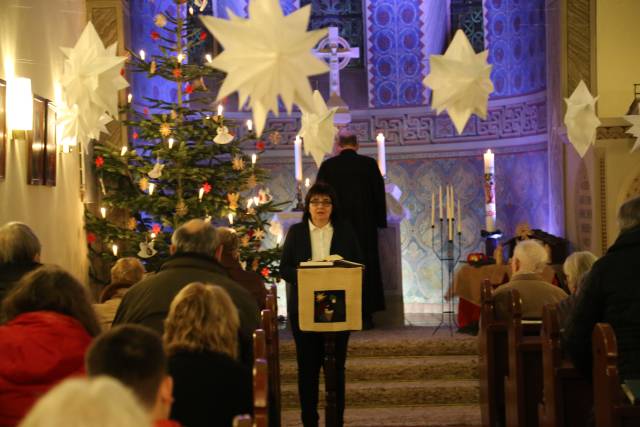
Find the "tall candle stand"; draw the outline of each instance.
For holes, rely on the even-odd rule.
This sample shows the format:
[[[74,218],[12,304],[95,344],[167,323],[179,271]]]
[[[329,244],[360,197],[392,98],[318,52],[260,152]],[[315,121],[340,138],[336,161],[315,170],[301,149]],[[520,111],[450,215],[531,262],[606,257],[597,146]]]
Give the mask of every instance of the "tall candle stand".
[[[453,288],[453,275],[456,264],[460,261],[462,246],[462,232],[452,232],[451,240],[448,235],[449,225],[442,217],[439,222],[439,234],[440,248],[438,252],[435,245],[436,241],[436,224],[432,224],[431,228],[432,232],[432,250],[441,263],[441,318],[440,322],[433,332],[433,336],[443,326],[447,325],[452,336],[455,328],[457,328],[455,317],[454,303],[453,298],[446,299],[446,293]],[[452,230],[455,230],[455,219],[451,219],[452,223]],[[445,268],[449,272],[445,281]],[[446,231],[444,227],[447,227]]]
[[[302,181],[298,180],[296,180],[296,204],[293,210],[294,211],[302,211],[304,210],[304,206],[302,190]]]

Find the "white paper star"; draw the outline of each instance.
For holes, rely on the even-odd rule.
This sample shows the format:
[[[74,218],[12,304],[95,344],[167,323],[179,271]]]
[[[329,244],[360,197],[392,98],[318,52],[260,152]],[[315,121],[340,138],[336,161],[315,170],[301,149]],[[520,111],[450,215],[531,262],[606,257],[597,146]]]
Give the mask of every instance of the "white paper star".
[[[234,136],[230,134],[228,128],[225,126],[219,126],[216,131],[217,133],[216,137],[214,137],[213,141],[217,144],[224,145],[230,143],[234,138]]]
[[[257,136],[261,135],[269,110],[278,115],[278,95],[289,113],[292,109],[293,103],[310,112],[313,108],[312,91],[307,77],[328,72],[327,64],[314,56],[311,50],[327,33],[326,29],[306,32],[311,10],[309,5],[285,16],[278,0],[252,0],[249,7],[249,19],[242,19],[229,11],[230,21],[208,16],[201,16],[202,22],[225,49],[209,65],[215,68],[225,71],[227,75],[218,93],[218,101],[235,91],[239,92],[239,105],[244,105],[247,100],[252,110]]]
[[[632,134],[636,139],[633,147],[630,152],[633,152],[640,148],[640,115],[628,115],[623,117],[633,126],[626,131],[626,133]]]
[[[598,97],[593,97],[589,91],[585,83],[581,80],[577,87],[569,98],[565,98],[567,109],[564,120],[567,129],[568,137],[570,141],[580,156],[583,157],[589,148],[595,141],[597,128],[601,123],[595,112],[595,107]]]
[[[433,90],[431,106],[440,114],[443,110],[447,111],[458,133],[462,133],[471,114],[475,114],[484,119],[487,114],[488,97],[495,89],[490,79],[491,65],[487,63],[488,50],[476,54],[465,34],[462,30],[458,30],[444,55],[430,55],[430,73],[422,82]]]
[[[60,120],[73,130],[64,130],[63,139],[75,137],[80,143],[99,136],[100,132],[106,131],[105,124],[112,120],[110,116],[115,116],[118,112],[118,104],[117,91],[128,87],[128,83],[120,74],[120,70],[126,57],[116,56],[117,44],[105,48],[93,25],[89,22],[73,48],[61,48],[66,58],[64,64],[64,70],[61,82],[64,94],[64,99],[67,105]]]
[[[304,151],[306,155],[312,155],[317,166],[321,164],[325,154],[331,153],[335,136],[338,130],[334,125],[334,116],[337,108],[328,109],[324,100],[318,90],[313,91],[313,111],[302,110],[300,137],[304,139]]]
[[[154,165],[153,169],[152,170],[148,172],[148,176],[153,179],[158,179],[161,177],[163,169],[165,165],[160,163],[158,159]]]

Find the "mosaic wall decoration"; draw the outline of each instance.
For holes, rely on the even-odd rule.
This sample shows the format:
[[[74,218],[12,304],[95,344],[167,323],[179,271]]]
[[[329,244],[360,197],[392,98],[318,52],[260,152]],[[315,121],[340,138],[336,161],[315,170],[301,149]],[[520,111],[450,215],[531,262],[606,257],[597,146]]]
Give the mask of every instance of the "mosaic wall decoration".
[[[383,107],[420,105],[425,102],[422,81],[424,77],[424,45],[423,41],[424,11],[424,0],[366,0],[367,55],[369,86],[369,104],[373,107]]]
[[[485,10],[485,29],[486,45],[489,50],[488,62],[494,65],[491,77],[495,87],[492,97],[497,98],[508,97],[537,92],[545,88],[546,84],[545,0],[486,0],[484,4]]]
[[[456,196],[460,196],[464,242],[462,253],[484,251],[484,243],[479,233],[484,224],[484,212],[482,183],[483,163],[481,152],[471,154],[449,153],[427,153],[402,156],[393,156],[387,161],[388,179],[402,190],[401,204],[408,210],[409,217],[401,222],[401,237],[403,292],[405,303],[440,303],[440,263],[435,256],[430,225],[431,193],[438,190],[438,185],[453,184]],[[498,151],[495,158],[496,172],[497,226],[504,232],[505,240],[513,236],[517,224],[526,220],[533,228],[547,229],[549,207],[546,196],[548,192],[548,180],[546,143],[531,146],[506,148]],[[290,200],[294,198],[292,163],[272,163],[265,166],[271,173],[271,179],[268,185],[276,200]],[[303,175],[314,179],[316,172],[315,165],[311,162],[304,164]]]
[[[483,19],[483,4],[482,0],[451,0],[450,10],[451,30],[451,38],[457,29],[462,29],[473,47],[476,53],[485,50],[484,17]]]

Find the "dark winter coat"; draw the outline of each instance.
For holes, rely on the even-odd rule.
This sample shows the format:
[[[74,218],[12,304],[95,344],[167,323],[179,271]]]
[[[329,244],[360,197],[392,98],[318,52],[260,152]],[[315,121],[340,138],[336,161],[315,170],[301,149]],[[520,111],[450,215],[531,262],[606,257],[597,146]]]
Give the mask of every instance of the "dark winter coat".
[[[13,263],[0,264],[0,304],[4,298],[21,278],[25,275],[41,266],[42,264],[35,262],[25,264],[21,263],[17,264]]]

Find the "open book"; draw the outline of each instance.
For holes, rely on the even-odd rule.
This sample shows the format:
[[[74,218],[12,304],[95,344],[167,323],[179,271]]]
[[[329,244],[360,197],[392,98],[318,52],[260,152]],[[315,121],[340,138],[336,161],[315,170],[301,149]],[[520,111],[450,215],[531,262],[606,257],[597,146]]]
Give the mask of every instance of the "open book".
[[[300,262],[299,267],[301,268],[324,267],[364,267],[364,265],[359,263],[354,262],[343,259],[340,255],[334,254],[328,256],[325,260],[309,261]]]

